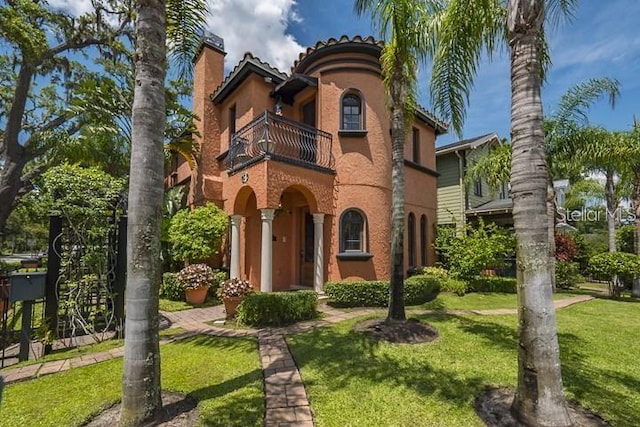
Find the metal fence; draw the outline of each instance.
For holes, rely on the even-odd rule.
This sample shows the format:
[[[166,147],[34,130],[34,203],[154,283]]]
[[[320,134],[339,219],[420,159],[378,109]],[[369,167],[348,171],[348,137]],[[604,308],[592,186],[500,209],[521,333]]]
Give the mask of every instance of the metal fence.
[[[115,206],[112,212],[106,212],[104,217],[86,220],[55,215],[50,216],[48,256],[44,297],[28,297],[29,301],[16,300],[16,289],[10,291],[12,276],[0,276],[0,367],[29,357],[50,353],[54,340],[66,340],[71,347],[78,336],[90,336],[96,341],[123,332],[124,312],[124,292],[126,268],[126,216],[121,206]]]

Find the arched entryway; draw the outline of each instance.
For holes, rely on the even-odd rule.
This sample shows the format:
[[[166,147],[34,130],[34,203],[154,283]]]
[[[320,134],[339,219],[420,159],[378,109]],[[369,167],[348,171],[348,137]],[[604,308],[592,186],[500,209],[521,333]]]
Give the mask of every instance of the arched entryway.
[[[293,185],[283,190],[280,196],[278,208],[275,212],[274,225],[274,254],[279,254],[274,260],[274,286],[281,286],[287,289],[303,288],[314,289],[314,264],[316,260],[316,248],[314,218],[313,213],[317,215],[315,198],[309,190],[302,186]]]
[[[276,201],[270,201],[271,207],[258,207],[263,199],[248,186],[242,187],[235,197],[231,219],[231,260],[230,271],[231,275],[249,280],[255,287],[267,292],[292,289],[314,289],[321,292],[325,276],[324,253],[325,244],[324,221],[324,213],[319,213],[316,198],[309,189],[301,185],[291,185],[280,191]]]

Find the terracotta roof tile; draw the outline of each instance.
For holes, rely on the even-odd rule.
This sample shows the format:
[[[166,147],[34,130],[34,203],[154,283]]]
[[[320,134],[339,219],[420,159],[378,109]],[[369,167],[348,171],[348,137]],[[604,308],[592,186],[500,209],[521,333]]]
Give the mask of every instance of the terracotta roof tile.
[[[343,35],[338,39],[332,37],[325,41],[319,41],[312,47],[308,47],[305,52],[301,52],[291,68],[292,72],[296,69],[300,62],[302,61],[311,54],[325,47],[341,44],[350,43],[362,43],[379,46],[382,49],[383,42],[375,39],[373,36],[364,37],[357,35],[351,38],[347,35]]]

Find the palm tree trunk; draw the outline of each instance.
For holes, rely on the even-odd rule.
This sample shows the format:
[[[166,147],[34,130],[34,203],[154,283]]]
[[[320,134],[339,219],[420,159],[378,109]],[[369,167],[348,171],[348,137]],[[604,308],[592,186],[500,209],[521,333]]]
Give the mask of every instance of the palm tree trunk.
[[[635,228],[634,237],[634,243],[635,253],[640,257],[640,167],[634,171],[634,183],[632,195],[632,208],[635,216],[634,221]],[[632,293],[633,298],[640,298],[640,277],[633,280]]]
[[[556,265],[556,254],[555,235],[556,213],[557,211],[555,199],[555,190],[554,190],[552,177],[548,174],[547,181],[547,216],[548,228],[549,250],[549,267],[553,273],[552,273],[551,277],[552,291],[556,289],[555,271]]]
[[[614,174],[612,170],[607,170],[606,173],[605,194],[606,204],[606,210],[608,237],[608,242],[609,252],[616,252],[616,238],[615,234],[616,228],[615,217],[617,208],[617,204],[615,200],[615,193]]]
[[[512,94],[511,131],[513,156],[511,181],[514,204],[513,213],[517,244],[518,272],[518,306],[519,326],[518,383],[511,411],[518,421],[524,426],[571,426],[572,422],[567,409],[563,391],[555,315],[552,297],[552,271],[549,264],[549,226],[547,210],[547,186],[548,174],[544,146],[543,113],[540,91],[541,84],[540,77],[541,73],[540,54],[542,25],[544,17],[544,0],[509,0],[507,21],[511,51],[511,72]]]
[[[395,70],[395,75],[390,90],[391,94],[391,127],[392,149],[392,184],[391,229],[391,271],[389,307],[387,321],[406,321],[404,297],[404,249],[405,205],[404,190],[405,186],[404,163],[405,115],[403,99],[405,99],[403,95],[406,90],[403,85],[402,71]]]
[[[120,422],[124,426],[138,426],[156,417],[161,409],[158,296],[161,277],[160,249],[160,233],[162,218],[164,157],[163,152],[163,137],[166,118],[165,113],[164,83],[166,64],[165,40],[166,36],[166,13],[164,0],[139,0],[136,7],[136,52],[134,101],[132,112],[132,143],[127,244],[127,278],[124,367],[122,387],[122,406]]]

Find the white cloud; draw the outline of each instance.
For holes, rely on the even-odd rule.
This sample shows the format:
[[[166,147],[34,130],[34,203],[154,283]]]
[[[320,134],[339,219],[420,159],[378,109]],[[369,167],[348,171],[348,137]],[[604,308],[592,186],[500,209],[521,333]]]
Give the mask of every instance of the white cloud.
[[[249,51],[259,58],[282,71],[288,72],[293,62],[304,49],[287,30],[288,23],[302,21],[294,9],[296,0],[208,0],[211,8],[211,14],[207,22],[209,30],[223,38],[225,45],[227,70],[233,68],[242,58],[245,52]]]
[[[208,29],[224,39],[226,53],[226,67],[227,71],[233,68],[242,58],[245,52],[249,51],[259,58],[282,71],[288,72],[293,62],[304,49],[287,30],[289,23],[300,23],[302,19],[295,10],[296,0],[208,0],[212,12],[207,21]],[[92,10],[91,0],[50,0],[49,4],[55,8],[67,11],[76,16]]]
[[[75,16],[79,16],[93,10],[93,8],[90,0],[49,0],[49,5],[54,8],[67,11]]]

